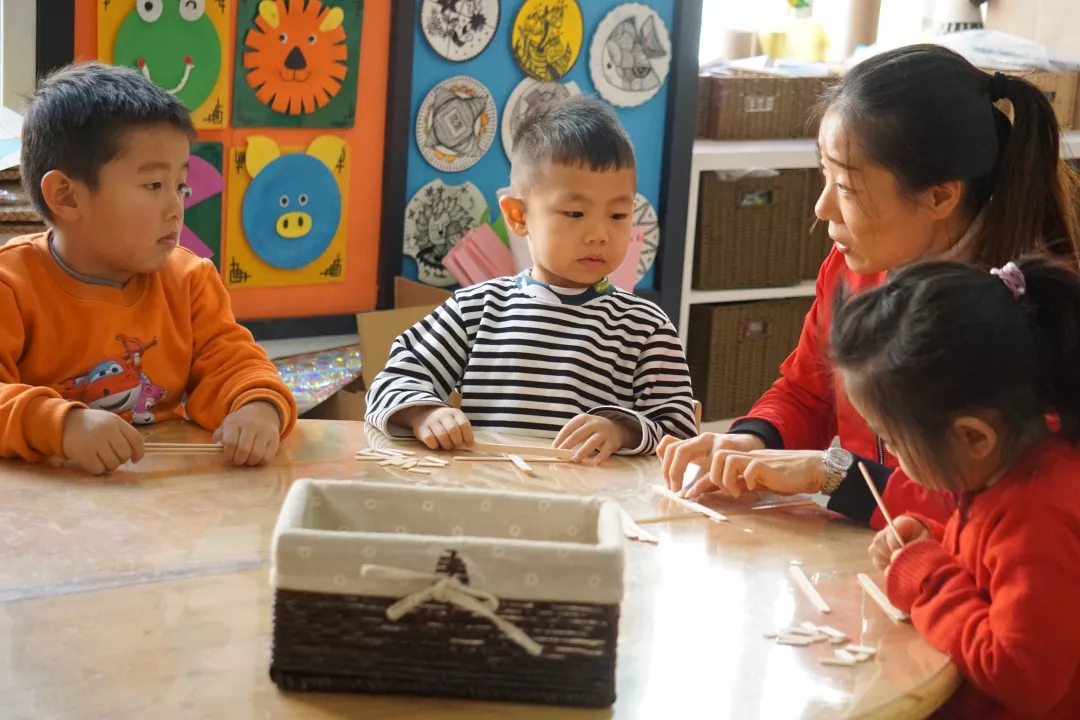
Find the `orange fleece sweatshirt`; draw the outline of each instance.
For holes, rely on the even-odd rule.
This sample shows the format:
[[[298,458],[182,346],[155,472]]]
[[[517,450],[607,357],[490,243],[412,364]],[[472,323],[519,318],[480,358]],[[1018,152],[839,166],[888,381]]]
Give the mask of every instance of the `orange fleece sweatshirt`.
[[[81,282],[59,265],[50,251],[47,233],[12,240],[0,248],[0,457],[19,457],[33,461],[62,455],[62,428],[67,411],[78,406],[115,412],[136,425],[187,417],[207,429],[216,429],[227,414],[254,400],[270,401],[281,413],[283,438],[293,427],[297,412],[294,398],[250,333],[235,321],[226,291],[213,264],[181,248],[174,251],[161,271],[132,278],[123,288]]]

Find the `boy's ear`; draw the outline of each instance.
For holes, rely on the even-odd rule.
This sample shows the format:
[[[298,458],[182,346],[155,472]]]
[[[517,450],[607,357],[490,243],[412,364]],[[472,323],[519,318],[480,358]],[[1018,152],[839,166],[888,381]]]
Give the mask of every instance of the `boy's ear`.
[[[525,221],[525,216],[526,206],[522,199],[508,195],[504,195],[499,197],[499,204],[507,225],[514,234],[523,238],[527,237],[528,233]]]
[[[81,205],[88,190],[85,184],[75,180],[65,173],[59,170],[53,170],[46,173],[41,180],[41,189],[45,203],[55,220],[67,222],[74,222],[78,219],[82,209]]]

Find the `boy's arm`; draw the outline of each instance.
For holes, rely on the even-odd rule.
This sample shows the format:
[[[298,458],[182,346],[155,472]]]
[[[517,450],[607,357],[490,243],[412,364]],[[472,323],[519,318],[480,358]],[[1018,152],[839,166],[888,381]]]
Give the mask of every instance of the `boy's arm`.
[[[1023,513],[1014,513],[1023,517],[1009,527],[1003,522],[994,531],[983,560],[992,575],[986,591],[976,585],[970,573],[937,542],[930,540],[916,542],[901,551],[887,571],[887,594],[898,609],[910,613],[914,625],[931,644],[949,656],[972,686],[1015,713],[1036,717],[1048,713],[1071,689],[1080,652],[1080,583],[1076,582],[1077,565],[1080,561],[1080,541],[1071,518],[1060,517],[1039,522]]]
[[[471,343],[467,326],[456,298],[450,298],[430,315],[400,335],[392,346],[386,366],[375,378],[367,395],[366,421],[388,435],[396,437],[412,437],[412,430],[394,424],[394,417],[401,411],[412,408],[446,406],[449,396],[459,384],[469,357]]]
[[[187,389],[186,412],[191,419],[206,429],[217,429],[228,414],[253,401],[265,401],[274,405],[281,417],[281,437],[285,437],[296,423],[297,409],[293,396],[264,352],[255,342],[250,332],[235,321],[227,291],[212,264],[204,259],[194,282],[192,298],[193,359]]]
[[[654,332],[647,342],[638,360],[634,381],[634,410],[611,406],[605,406],[591,410],[590,414],[599,415],[640,427],[641,440],[637,448],[624,448],[619,454],[652,454],[665,434],[681,438],[690,438],[697,434],[690,375],[682,346],[674,326],[668,321]]]
[[[51,457],[62,457],[63,424],[70,409],[86,407],[78,403],[67,401],[51,388],[21,384],[17,362],[24,352],[25,334],[22,318],[14,292],[9,286],[0,283],[0,457],[16,457],[31,461],[38,461]]]

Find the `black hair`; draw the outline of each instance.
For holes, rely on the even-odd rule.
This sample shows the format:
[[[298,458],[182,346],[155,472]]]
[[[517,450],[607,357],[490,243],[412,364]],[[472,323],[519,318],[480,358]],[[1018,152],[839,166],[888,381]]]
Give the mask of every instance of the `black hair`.
[[[40,82],[25,113],[22,129],[21,172],[23,185],[38,213],[48,221],[54,220],[41,191],[42,178],[50,171],[59,170],[95,189],[100,169],[120,154],[124,134],[133,128],[166,123],[194,139],[195,131],[187,110],[179,100],[131,69],[91,62],[63,67]]]
[[[874,56],[854,66],[841,82],[825,91],[818,112],[837,116],[859,142],[868,160],[892,172],[904,193],[915,194],[941,183],[959,180],[966,184],[962,202],[972,217],[986,208],[986,219],[973,245],[973,263],[985,268],[1000,266],[1013,258],[1041,249],[1077,266],[1077,177],[1060,158],[1060,130],[1054,111],[1044,93],[1022,77],[985,73],[955,52],[936,44],[906,46]],[[993,103],[1007,98],[1015,115],[1012,121]]]
[[[1080,277],[1067,265],[1043,256],[1018,262],[1026,287],[1019,297],[999,278],[975,266],[951,262],[918,263],[900,271],[884,285],[848,300],[838,293],[831,332],[832,355],[851,396],[882,423],[881,431],[940,479],[958,478],[950,460],[949,433],[954,418],[976,415],[998,426],[1006,461],[1014,461],[1027,447],[1047,434],[1047,414],[1057,414],[1062,435],[1075,444],[1080,443]]]
[[[556,101],[543,109],[526,115],[514,133],[511,157],[511,178],[516,188],[526,187],[532,175],[546,163],[586,168],[595,171],[608,171],[634,169],[636,164],[633,144],[614,111],[607,103],[589,96],[578,95]]]

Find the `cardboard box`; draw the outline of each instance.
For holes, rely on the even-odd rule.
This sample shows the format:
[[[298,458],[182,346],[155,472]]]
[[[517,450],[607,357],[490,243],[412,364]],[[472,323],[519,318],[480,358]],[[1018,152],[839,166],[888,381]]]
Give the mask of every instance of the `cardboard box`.
[[[991,0],[987,5],[986,28],[1031,39],[1044,45],[1053,53],[1080,62],[1080,4],[1075,0]]]
[[[398,277],[395,280],[395,309],[362,313],[357,314],[358,334],[363,366],[361,377],[343,388],[303,416],[308,419],[363,421],[366,411],[366,391],[375,377],[384,367],[393,343],[399,335],[425,317],[451,296],[450,292]]]
[[[1080,62],[1080,3],[1075,0],[991,0],[987,5],[986,28],[1023,37],[1045,45],[1050,52],[1071,61]],[[1073,109],[1069,114],[1067,126],[1062,120],[1062,113],[1058,111],[1059,122],[1065,130],[1074,127],[1080,117],[1080,94],[1073,89],[1074,100]]]
[[[1069,130],[1075,128],[1077,116],[1080,112],[1078,105],[1078,83],[1080,83],[1080,73],[1073,72],[1065,73],[1057,73],[1042,71],[1010,71],[1005,74],[1023,77],[1044,92],[1052,107],[1062,130]],[[1011,119],[1012,115],[1011,103],[1003,100],[999,106]]]

